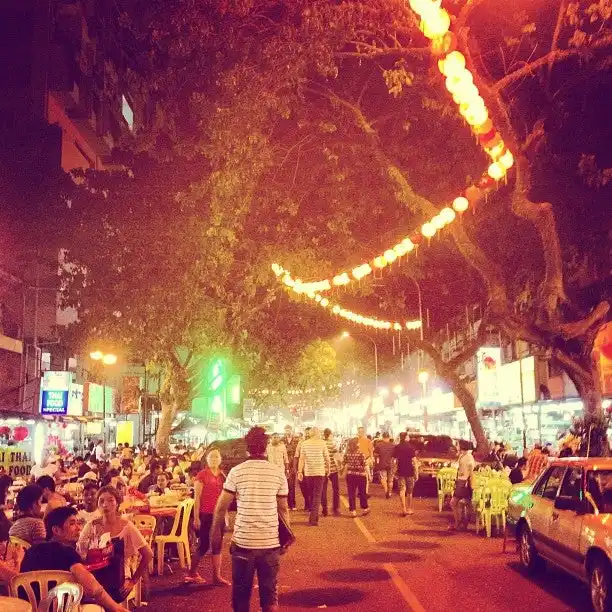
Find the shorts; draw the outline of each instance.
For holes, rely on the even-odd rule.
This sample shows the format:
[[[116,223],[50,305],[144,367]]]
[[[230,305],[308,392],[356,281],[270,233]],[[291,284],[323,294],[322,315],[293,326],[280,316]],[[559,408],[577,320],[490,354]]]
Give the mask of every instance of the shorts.
[[[379,477],[382,483],[383,482],[391,483],[393,479],[393,470],[394,469],[391,468],[387,469],[379,469]]]
[[[407,477],[403,476],[398,476],[398,484],[400,492],[405,492],[410,495],[413,493],[414,488],[416,480],[414,476]]]

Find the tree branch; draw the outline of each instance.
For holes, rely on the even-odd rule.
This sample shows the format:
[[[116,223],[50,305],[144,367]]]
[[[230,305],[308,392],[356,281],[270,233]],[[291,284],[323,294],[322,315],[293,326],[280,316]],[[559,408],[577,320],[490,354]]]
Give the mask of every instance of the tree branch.
[[[485,313],[481,320],[476,336],[465,348],[460,354],[452,358],[446,363],[446,367],[454,371],[462,364],[472,358],[477,351],[481,348],[486,338],[488,325],[488,313]]]
[[[551,44],[551,48],[550,59],[548,63],[548,85],[550,86],[552,72],[554,61],[552,55],[558,48],[558,44],[567,8],[567,0],[562,0],[560,4],[555,27]]]
[[[343,51],[337,52],[333,55],[338,58],[354,58],[376,60],[387,58],[400,58],[423,59],[430,56],[431,50],[428,48],[415,48],[395,47],[381,48],[361,42],[354,42],[357,51]],[[358,48],[363,48],[365,51],[359,51]]]
[[[588,316],[579,321],[563,324],[559,326],[562,337],[567,340],[573,339],[584,335],[592,328],[600,324],[605,318],[610,309],[610,304],[606,301],[601,301],[591,312]]]
[[[528,77],[541,68],[547,66],[551,67],[554,63],[575,57],[588,58],[594,50],[602,49],[612,44],[612,34],[608,34],[603,36],[586,48],[565,49],[567,50],[556,49],[537,59],[525,65],[521,68],[507,75],[495,83],[492,87],[493,92],[500,93],[509,86],[524,78]]]

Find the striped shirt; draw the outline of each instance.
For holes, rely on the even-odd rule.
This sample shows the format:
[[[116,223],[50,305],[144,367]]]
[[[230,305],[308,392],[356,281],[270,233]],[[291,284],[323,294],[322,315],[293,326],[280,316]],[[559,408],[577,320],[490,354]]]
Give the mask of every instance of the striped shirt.
[[[336,461],[336,456],[338,452],[336,445],[331,435],[329,438],[325,439],[330,459],[330,467],[329,474],[338,473],[338,467]]]
[[[329,473],[330,467],[330,458],[328,448],[326,441],[319,438],[312,438],[303,441],[300,449],[299,466],[298,472],[303,472],[305,477],[316,476],[325,476]]]
[[[10,528],[9,532],[9,536],[14,536],[33,544],[46,540],[46,529],[42,519],[28,516],[17,519]]]
[[[233,541],[237,546],[248,549],[270,549],[279,547],[277,496],[288,496],[288,485],[284,470],[263,459],[249,459],[231,469],[224,484],[224,490],[236,495],[237,499],[237,514],[234,528]]]

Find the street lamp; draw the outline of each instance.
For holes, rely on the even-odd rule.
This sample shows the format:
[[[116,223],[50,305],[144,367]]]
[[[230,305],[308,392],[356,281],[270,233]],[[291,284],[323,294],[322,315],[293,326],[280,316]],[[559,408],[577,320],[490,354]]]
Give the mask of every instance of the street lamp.
[[[90,358],[101,365],[102,379],[103,412],[103,450],[106,455],[106,400],[105,385],[106,379],[103,373],[103,366],[110,366],[116,364],[117,360],[117,355],[110,353],[104,353],[98,350],[97,350],[90,353]]]
[[[358,335],[362,336],[367,339],[373,344],[374,348],[374,355],[375,377],[375,388],[378,392],[378,362],[377,345],[374,339],[368,335],[361,332],[357,332],[357,336]],[[347,331],[343,331],[340,338],[348,338],[352,335]]]
[[[426,401],[425,400],[427,388],[427,384],[430,376],[429,372],[426,370],[419,370],[417,378],[422,387],[421,401],[423,409],[423,417],[424,429],[427,433],[428,425],[428,418]]]
[[[403,386],[400,384],[396,384],[393,388],[393,392],[395,395],[399,395],[401,394],[403,390]]]

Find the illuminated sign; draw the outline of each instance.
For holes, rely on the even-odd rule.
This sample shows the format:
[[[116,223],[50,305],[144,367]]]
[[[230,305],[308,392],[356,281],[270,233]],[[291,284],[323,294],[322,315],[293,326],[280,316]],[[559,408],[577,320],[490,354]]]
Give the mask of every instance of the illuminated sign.
[[[477,380],[478,400],[481,404],[500,403],[498,382],[501,363],[501,349],[498,347],[481,347],[477,353]]]
[[[54,415],[63,415],[67,414],[69,397],[69,390],[44,390],[41,395],[41,414]]]

